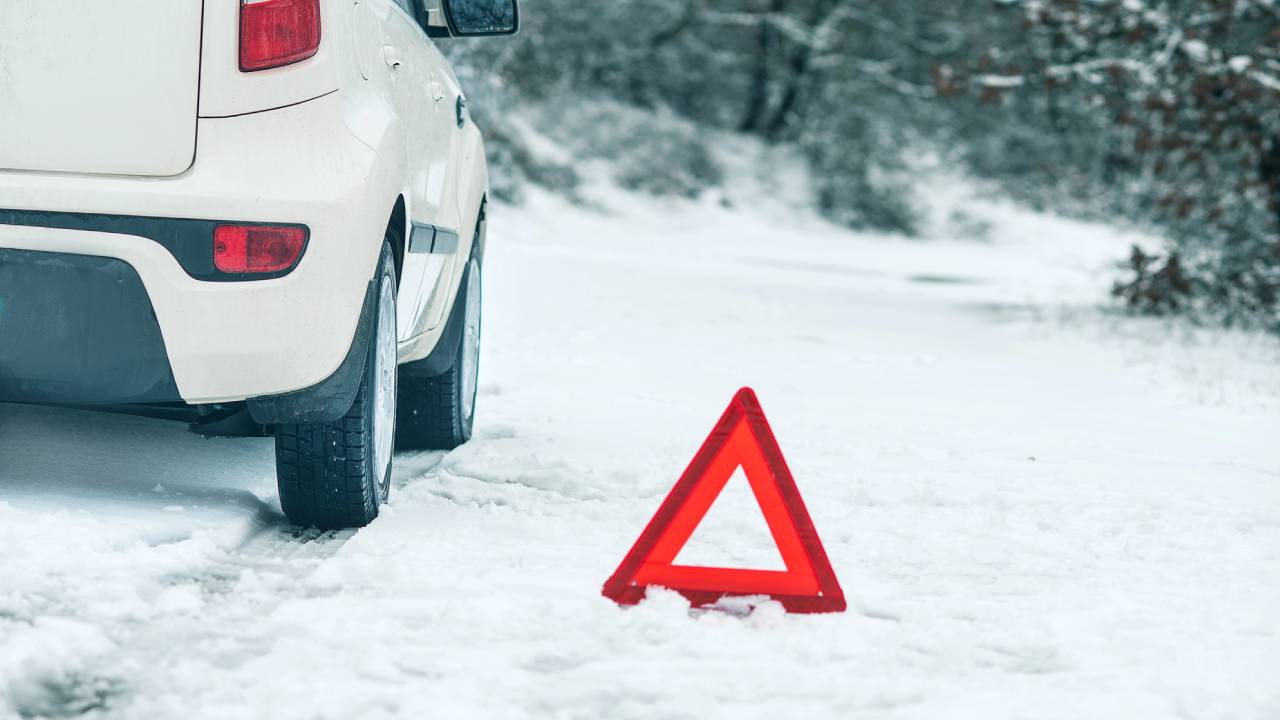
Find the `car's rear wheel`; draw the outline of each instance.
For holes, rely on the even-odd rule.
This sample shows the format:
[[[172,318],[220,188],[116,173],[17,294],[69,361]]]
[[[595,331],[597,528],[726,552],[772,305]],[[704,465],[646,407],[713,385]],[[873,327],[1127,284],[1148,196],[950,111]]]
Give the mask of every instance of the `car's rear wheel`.
[[[384,242],[378,266],[373,325],[362,381],[354,402],[347,414],[333,423],[277,426],[276,433],[277,472],[281,504],[287,518],[294,524],[328,530],[365,526],[378,516],[380,506],[389,495],[397,401],[396,271],[390,242]]]
[[[475,415],[481,333],[482,269],[478,249],[479,242],[475,242],[455,301],[460,329],[451,340],[448,330],[445,335],[454,345],[445,349],[449,363],[443,372],[425,374],[414,364],[402,366],[400,376],[399,412],[396,442],[398,448],[416,450],[451,450],[465,443],[471,438]]]

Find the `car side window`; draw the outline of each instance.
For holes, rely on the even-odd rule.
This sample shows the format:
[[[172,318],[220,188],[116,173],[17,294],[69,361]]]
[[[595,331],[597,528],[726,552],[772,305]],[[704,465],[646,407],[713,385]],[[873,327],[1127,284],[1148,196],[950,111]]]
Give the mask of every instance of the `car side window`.
[[[424,6],[422,0],[394,0],[396,5],[400,7],[425,31],[427,31],[428,15]]]

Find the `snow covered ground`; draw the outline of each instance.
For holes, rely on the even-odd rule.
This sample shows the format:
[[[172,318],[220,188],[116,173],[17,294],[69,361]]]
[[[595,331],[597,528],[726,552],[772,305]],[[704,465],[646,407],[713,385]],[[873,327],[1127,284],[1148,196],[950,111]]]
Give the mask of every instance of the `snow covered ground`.
[[[589,210],[536,194],[526,208],[497,208],[487,267],[486,325],[477,439],[455,453],[398,456],[393,501],[373,527],[359,532],[318,535],[286,526],[278,511],[269,441],[202,440],[164,422],[0,405],[0,717],[263,718],[1224,718],[1280,718],[1280,345],[1263,338],[1124,319],[1099,311],[1114,261],[1134,239],[1114,230],[1024,213],[940,186],[933,239],[914,241],[849,234],[777,200],[657,201],[598,191]],[[691,612],[679,596],[659,591],[638,608],[619,609],[599,591],[739,386],[757,389],[851,604],[843,616],[788,616],[769,604],[746,616]],[[734,479],[681,560],[760,567],[779,564],[744,481]]]

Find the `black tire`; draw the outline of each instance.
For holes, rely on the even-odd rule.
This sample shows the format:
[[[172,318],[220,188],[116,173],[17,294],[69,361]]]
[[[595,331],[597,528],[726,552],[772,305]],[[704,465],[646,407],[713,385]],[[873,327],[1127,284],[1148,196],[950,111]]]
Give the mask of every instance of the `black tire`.
[[[468,366],[464,359],[468,341],[466,314],[469,301],[475,301],[474,352],[478,354],[480,326],[479,305],[482,293],[480,251],[482,237],[478,228],[467,267],[464,271],[452,315],[459,315],[458,319],[451,318],[450,322],[461,322],[463,326],[449,348],[438,348],[435,353],[444,352],[448,361],[447,369],[442,372],[432,372],[432,360],[402,365],[400,369],[396,445],[399,450],[453,450],[470,440],[474,423],[479,357]],[[446,329],[442,342],[449,340],[450,332]]]
[[[329,424],[281,425],[276,427],[276,453],[279,493],[283,511],[292,524],[324,530],[336,530],[366,526],[376,518],[389,493],[392,461],[385,454],[385,471],[378,469],[375,426],[379,421],[375,414],[378,365],[376,356],[383,312],[381,300],[383,287],[390,287],[392,300],[391,333],[393,347],[395,340],[394,300],[396,285],[396,270],[391,246],[388,240],[383,245],[378,267],[379,284],[374,295],[373,330],[369,336],[369,346],[362,381],[351,409],[339,420]],[[389,412],[383,422],[395,423],[395,412]],[[385,431],[395,434],[393,427]]]

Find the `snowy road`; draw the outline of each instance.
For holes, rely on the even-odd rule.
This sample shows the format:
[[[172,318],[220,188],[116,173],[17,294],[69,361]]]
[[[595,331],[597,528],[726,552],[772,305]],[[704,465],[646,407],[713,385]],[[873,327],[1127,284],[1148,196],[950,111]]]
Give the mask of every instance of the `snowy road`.
[[[1280,348],[1268,340],[1108,318],[1089,308],[1105,292],[1107,260],[1124,254],[1124,238],[1102,229],[987,207],[995,226],[991,242],[909,242],[852,235],[812,220],[789,226],[758,211],[604,197],[608,211],[585,211],[542,197],[524,209],[499,211],[487,267],[486,330],[477,439],[456,453],[398,457],[393,502],[368,530],[320,537],[286,527],[278,511],[268,441],[204,441],[166,423],[0,405],[0,715],[154,718],[779,718],[1280,718]],[[787,617],[768,605],[748,617],[689,613],[679,597],[664,593],[623,611],[598,592],[739,385],[756,387],[850,601],[847,615]],[[744,483],[734,480],[681,560],[767,567],[779,564]]]

